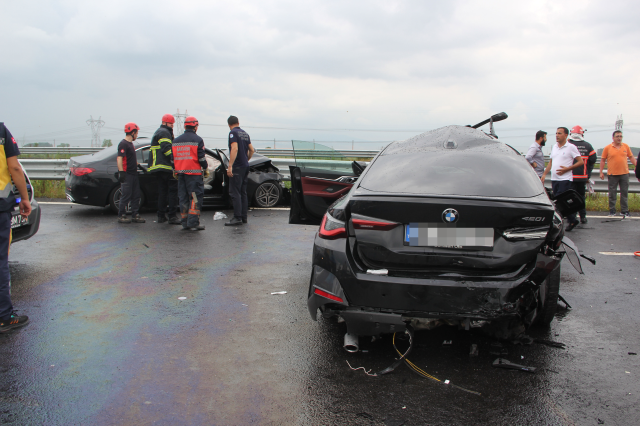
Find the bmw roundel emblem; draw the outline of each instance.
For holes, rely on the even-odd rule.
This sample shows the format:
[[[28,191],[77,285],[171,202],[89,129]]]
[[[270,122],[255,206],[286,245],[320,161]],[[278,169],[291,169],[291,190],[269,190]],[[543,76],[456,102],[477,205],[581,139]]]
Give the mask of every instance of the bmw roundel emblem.
[[[449,208],[451,209],[446,209],[442,214],[442,220],[446,223],[456,223],[459,217],[459,213],[454,209]]]

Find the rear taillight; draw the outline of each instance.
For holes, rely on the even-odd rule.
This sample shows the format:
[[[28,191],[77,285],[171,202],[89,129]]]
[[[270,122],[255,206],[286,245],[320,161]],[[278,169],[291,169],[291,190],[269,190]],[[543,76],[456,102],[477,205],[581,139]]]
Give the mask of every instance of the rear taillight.
[[[373,230],[377,230],[384,231],[393,229],[397,227],[400,223],[382,221],[378,221],[358,219],[352,219],[352,224],[353,222],[354,229]]]
[[[327,212],[324,216],[320,227],[319,234],[320,238],[332,240],[335,239],[346,238],[347,234],[345,226],[345,222],[337,220],[333,217]]]
[[[96,170],[92,168],[82,167],[70,167],[70,172],[76,176],[82,176],[88,174],[89,174],[95,171]]]
[[[342,303],[344,302],[342,298],[336,296],[324,291],[317,288],[314,288],[314,293],[321,296],[334,301]]]

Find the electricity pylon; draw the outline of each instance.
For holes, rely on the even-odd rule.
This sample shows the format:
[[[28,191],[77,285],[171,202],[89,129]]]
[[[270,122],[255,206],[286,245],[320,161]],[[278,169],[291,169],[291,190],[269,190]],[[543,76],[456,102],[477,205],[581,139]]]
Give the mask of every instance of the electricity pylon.
[[[174,128],[174,134],[176,137],[180,135],[184,132],[184,120],[188,115],[188,113],[186,109],[184,114],[180,114],[180,113],[178,108],[176,114],[174,114],[175,121]]]
[[[92,134],[91,147],[100,147],[100,129],[104,126],[105,122],[99,116],[99,119],[95,120],[90,115],[90,119],[85,122],[91,127]]]

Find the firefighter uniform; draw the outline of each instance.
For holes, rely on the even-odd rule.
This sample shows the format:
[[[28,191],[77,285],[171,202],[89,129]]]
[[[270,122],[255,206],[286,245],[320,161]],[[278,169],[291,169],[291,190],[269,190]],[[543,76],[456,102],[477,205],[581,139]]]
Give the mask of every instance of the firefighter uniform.
[[[585,199],[586,192],[585,187],[587,182],[590,178],[593,168],[597,160],[597,154],[591,144],[585,141],[578,135],[572,134],[568,142],[576,146],[584,163],[583,168],[573,169],[573,179],[572,188]],[[586,213],[586,209],[579,210],[579,215],[582,222],[585,223]]]
[[[150,152],[148,163],[148,172],[156,174],[158,185],[158,216],[161,221],[166,221],[165,215],[167,212],[170,220],[177,219],[178,197],[178,184],[177,180],[173,178],[173,157],[172,153],[173,129],[164,124],[154,133],[151,143]]]
[[[206,170],[207,166],[205,155],[203,139],[196,134],[195,130],[187,128],[184,134],[174,139],[172,145],[172,149],[175,173],[178,175],[178,190],[179,202],[181,213],[181,222],[184,229],[192,229],[199,227],[199,218],[203,200],[204,190],[203,174],[202,169]]]

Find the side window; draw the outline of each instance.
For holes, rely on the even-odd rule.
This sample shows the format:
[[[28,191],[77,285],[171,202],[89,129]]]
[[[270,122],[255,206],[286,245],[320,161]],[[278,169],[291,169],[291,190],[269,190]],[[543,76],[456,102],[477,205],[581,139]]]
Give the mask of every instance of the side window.
[[[142,164],[148,164],[149,154],[150,151],[148,147],[145,148],[139,149],[136,154],[137,154],[137,161]]]
[[[353,175],[352,162],[358,158],[349,158],[332,148],[319,143],[313,142],[293,140],[292,143],[296,166],[302,169],[307,169],[322,170],[340,173],[347,175]]]

